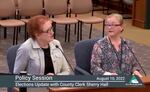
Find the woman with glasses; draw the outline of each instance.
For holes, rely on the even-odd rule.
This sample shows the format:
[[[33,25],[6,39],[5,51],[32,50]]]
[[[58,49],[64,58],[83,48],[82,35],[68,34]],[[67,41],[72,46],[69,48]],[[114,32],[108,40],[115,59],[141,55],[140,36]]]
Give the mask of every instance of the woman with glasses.
[[[37,15],[39,16],[32,17],[27,24],[27,27],[28,33],[30,36],[30,38],[28,39],[22,44],[21,45],[17,52],[17,55],[15,60],[14,71],[15,74],[19,74],[22,71],[27,71],[28,74],[43,75],[67,75],[71,74],[71,71],[69,66],[62,52],[61,53],[62,48],[59,41],[54,39],[53,36],[54,33],[52,29],[52,22],[48,17],[41,15]]]
[[[123,29],[123,17],[119,14],[111,14],[106,17],[105,23],[105,27],[107,34],[105,37],[97,41],[94,45],[91,58],[91,73],[94,75],[118,75],[122,74],[125,75],[129,75],[133,74],[138,76],[141,77],[143,77],[142,76],[139,71],[141,71],[141,69],[139,65],[133,52],[132,53],[132,48],[128,41],[125,40],[121,35],[124,30]]]

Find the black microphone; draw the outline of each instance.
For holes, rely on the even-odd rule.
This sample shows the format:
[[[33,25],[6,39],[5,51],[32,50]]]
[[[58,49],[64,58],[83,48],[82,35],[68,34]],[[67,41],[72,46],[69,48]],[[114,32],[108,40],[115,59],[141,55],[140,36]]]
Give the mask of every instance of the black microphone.
[[[76,70],[84,75],[92,75],[90,73],[81,68],[77,66],[75,68]]]
[[[81,73],[85,75],[92,75],[83,69],[77,66],[76,67],[75,69]],[[60,49],[58,45],[55,45],[55,47],[59,49],[65,58],[71,68],[72,71],[74,72],[74,71],[70,63],[69,62],[69,61],[62,50]]]
[[[126,44],[130,51],[133,55],[133,56],[138,64],[142,70],[145,76],[146,76],[146,73],[141,65],[138,60],[131,48],[129,47],[126,41],[124,41],[124,44]]]
[[[74,72],[73,68],[69,62],[69,61],[64,53],[59,47],[60,46],[56,45],[54,46],[59,49],[63,55],[70,67],[73,73],[73,70]]]
[[[75,69],[81,73],[85,75],[92,75],[83,69],[77,66],[76,67]],[[69,62],[69,61],[64,53],[59,47],[60,46],[56,45],[54,46],[59,49],[65,58],[67,62],[71,68],[72,71],[74,72],[74,71],[70,63]]]

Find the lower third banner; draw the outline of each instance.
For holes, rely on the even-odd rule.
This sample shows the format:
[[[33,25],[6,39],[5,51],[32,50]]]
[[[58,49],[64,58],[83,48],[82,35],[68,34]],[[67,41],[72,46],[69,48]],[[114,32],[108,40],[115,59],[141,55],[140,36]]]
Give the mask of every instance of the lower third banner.
[[[64,75],[58,76],[38,75],[0,75],[0,87],[91,87],[95,88],[110,87],[144,87],[144,85],[140,79],[136,76],[103,76],[98,76],[90,75],[86,76],[80,75],[81,76],[70,75],[68,76]]]

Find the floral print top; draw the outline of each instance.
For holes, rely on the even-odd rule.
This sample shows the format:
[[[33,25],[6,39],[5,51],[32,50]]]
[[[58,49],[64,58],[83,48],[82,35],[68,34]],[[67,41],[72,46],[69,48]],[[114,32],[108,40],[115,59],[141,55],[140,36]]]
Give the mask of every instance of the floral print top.
[[[113,47],[110,42],[107,38],[108,37],[104,37],[104,38],[97,41],[94,45],[91,58],[91,73],[94,75],[102,75],[106,72],[110,72],[113,73],[129,75],[133,73],[133,71],[138,70],[136,71],[140,71],[140,68],[134,57],[132,52],[131,51],[131,45],[128,44],[130,43],[124,40],[126,39],[122,39],[121,45],[120,46],[121,50],[115,51],[114,51]]]

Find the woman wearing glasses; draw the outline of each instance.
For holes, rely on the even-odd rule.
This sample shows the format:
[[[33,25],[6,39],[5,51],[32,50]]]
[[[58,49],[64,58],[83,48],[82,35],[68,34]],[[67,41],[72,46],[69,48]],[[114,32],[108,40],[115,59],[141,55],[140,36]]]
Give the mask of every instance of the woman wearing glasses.
[[[41,15],[37,15],[39,16],[32,17],[29,21],[27,25],[28,33],[30,36],[31,37],[22,44],[21,45],[17,52],[17,54],[14,67],[14,73],[17,74],[21,72],[19,71],[27,71],[28,74],[43,75],[67,75],[71,74],[71,71],[69,66],[61,51],[62,49],[60,42],[54,39],[53,38],[52,23],[48,17]]]
[[[132,52],[132,49],[130,45],[129,46],[129,42],[124,39],[121,35],[123,31],[123,17],[119,14],[111,14],[106,17],[105,23],[105,27],[107,34],[104,38],[97,41],[94,45],[91,58],[91,73],[94,75],[118,75],[122,74],[125,75],[129,75],[133,74],[138,76],[141,77],[143,76],[139,72],[141,69],[138,64],[136,60],[136,58]]]

